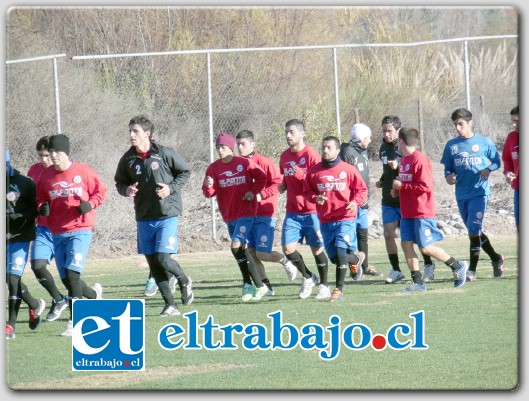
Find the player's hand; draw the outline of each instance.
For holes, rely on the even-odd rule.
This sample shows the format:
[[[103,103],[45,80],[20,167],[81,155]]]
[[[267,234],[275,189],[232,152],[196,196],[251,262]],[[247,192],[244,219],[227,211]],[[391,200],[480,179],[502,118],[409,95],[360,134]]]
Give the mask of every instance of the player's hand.
[[[381,180],[377,181],[375,183],[376,188],[382,188],[383,181]]]
[[[323,205],[328,198],[325,196],[326,192],[323,192],[316,197],[315,202],[320,205]]]
[[[398,198],[399,196],[399,190],[393,188],[392,190],[391,188],[390,195],[394,198]]]
[[[259,192],[256,196],[256,199],[258,203],[261,202],[262,198],[262,196]]]
[[[347,205],[346,209],[350,210],[353,214],[357,214],[356,213],[358,209],[358,205],[353,201],[352,201]]]
[[[254,192],[249,191],[244,195],[243,200],[248,202],[252,201],[255,197],[256,196],[252,193]]]
[[[137,188],[138,184],[138,182],[135,183],[127,187],[126,192],[126,196],[130,197],[134,197],[136,194],[138,190]]]
[[[77,208],[81,215],[84,215],[91,211],[93,209],[92,205],[88,202],[83,200]]]
[[[491,172],[489,169],[485,168],[485,169],[479,171],[479,173],[481,177],[482,180],[484,181],[488,180],[489,176],[490,176]]]
[[[455,173],[453,173],[446,176],[445,177],[446,182],[450,185],[454,185],[456,182],[456,177]]]
[[[168,196],[170,195],[170,188],[167,184],[163,183],[157,183],[157,186],[156,193],[159,198],[159,199],[163,199]]]
[[[208,188],[212,187],[214,183],[214,181],[212,177],[208,176],[205,179],[205,186]]]
[[[392,188],[398,191],[400,190],[402,186],[402,182],[397,178],[393,180]]]
[[[389,160],[387,163],[390,168],[394,170],[396,170],[398,167],[398,161],[396,160]]]
[[[44,202],[40,207],[39,210],[39,214],[42,216],[49,216],[50,214],[50,206],[48,202]]]
[[[278,191],[280,194],[284,193],[287,189],[286,183],[282,182],[278,184]]]
[[[506,181],[508,184],[512,184],[516,177],[516,176],[513,172],[509,172],[505,175]]]

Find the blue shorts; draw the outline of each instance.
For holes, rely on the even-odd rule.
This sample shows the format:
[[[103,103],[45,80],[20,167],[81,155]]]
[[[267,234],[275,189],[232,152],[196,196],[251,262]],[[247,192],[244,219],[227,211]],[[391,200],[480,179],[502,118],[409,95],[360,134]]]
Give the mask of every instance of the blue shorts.
[[[444,234],[437,228],[437,224],[435,218],[402,218],[400,222],[401,226],[400,228],[401,234],[401,241],[408,241],[415,242],[421,249],[436,242],[444,240]]]
[[[321,231],[323,238],[325,250],[330,261],[337,256],[336,247],[354,251],[357,249],[356,224],[356,220],[346,220],[337,222],[327,223],[321,225]]]
[[[174,216],[169,218],[163,219],[139,221],[137,223],[137,249],[139,254],[148,255],[152,255],[156,253],[164,253],[175,254],[178,250],[178,216]]]
[[[383,225],[389,224],[395,222],[399,222],[401,219],[401,211],[400,207],[398,207],[386,206],[382,205],[382,221]]]
[[[53,235],[53,240],[55,252],[55,260],[60,278],[65,280],[66,276],[66,270],[68,269],[82,274],[91,240],[92,236],[92,231],[81,230],[79,231]]]
[[[296,214],[287,212],[282,227],[282,238],[281,242],[283,246],[289,244],[299,242],[297,243],[302,243],[304,238],[307,245],[314,247],[323,247],[324,243],[320,229],[320,224],[316,213],[310,214]]]
[[[519,191],[520,190],[516,189],[514,191],[514,214],[515,220],[517,227],[519,224]]]
[[[270,253],[272,250],[274,240],[275,226],[277,219],[276,217],[266,216],[256,216],[253,223],[250,233],[248,237],[248,247],[253,248],[260,252]]]
[[[54,256],[54,252],[53,241],[52,235],[48,228],[44,226],[36,226],[36,237],[31,246],[31,261],[38,260],[47,260],[48,264],[50,264]]]
[[[252,226],[254,222],[255,218],[253,217],[243,217],[245,218],[240,218],[226,223],[228,228],[229,235],[233,242],[238,242],[242,244],[246,244],[248,238],[251,232]]]
[[[368,229],[369,224],[368,219],[368,210],[366,209],[359,208],[358,211],[356,218],[356,228],[359,229]]]
[[[28,260],[29,250],[30,246],[30,242],[13,242],[9,243],[6,243],[6,273],[14,275],[21,277],[23,273]]]
[[[457,200],[457,204],[463,221],[467,229],[469,235],[476,235],[481,233],[483,224],[483,220],[485,212],[487,206],[488,196],[479,196],[468,199],[461,200]]]

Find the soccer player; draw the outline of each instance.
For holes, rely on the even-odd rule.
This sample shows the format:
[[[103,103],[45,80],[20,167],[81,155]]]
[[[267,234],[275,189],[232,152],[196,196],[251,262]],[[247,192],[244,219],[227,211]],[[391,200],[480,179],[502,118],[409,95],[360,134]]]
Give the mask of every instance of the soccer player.
[[[54,252],[52,235],[50,231],[47,227],[45,216],[38,216],[36,222],[37,227],[35,240],[31,243],[31,255],[30,260],[31,264],[31,268],[37,280],[46,290],[52,298],[51,307],[46,317],[46,321],[53,321],[57,320],[68,306],[68,301],[65,296],[61,294],[55,283],[54,278],[48,270],[47,266],[53,260]],[[29,169],[27,174],[36,184],[41,173],[52,164],[48,148],[49,144],[49,140],[48,136],[44,136],[37,141],[36,148],[40,161],[32,165]]]
[[[45,308],[45,301],[41,299],[36,299],[32,296],[27,287],[22,281],[22,276],[28,259],[30,243],[35,237],[35,220],[37,216],[36,187],[33,181],[28,177],[21,175],[19,171],[13,168],[10,163],[10,153],[6,149],[6,280],[8,288],[8,312],[6,322],[6,339],[15,339],[15,330],[18,313],[22,300],[29,306],[29,328],[34,331],[42,321],[40,316]]]
[[[243,278],[242,301],[247,302],[251,300],[258,301],[268,292],[268,288],[262,281],[255,265],[249,262],[246,254],[247,242],[258,208],[257,195],[265,189],[267,181],[266,174],[258,165],[247,158],[237,156],[233,153],[236,142],[235,136],[222,132],[216,136],[216,148],[220,158],[209,165],[206,171],[202,187],[203,194],[207,199],[216,196],[219,209],[223,219],[227,226],[231,240],[231,251],[237,262]]]
[[[351,273],[353,280],[357,280],[361,278],[363,274],[382,277],[383,273],[377,271],[374,265],[368,265],[368,212],[369,204],[368,204],[370,180],[369,174],[368,155],[367,149],[371,141],[371,129],[365,124],[358,123],[353,125],[351,132],[351,140],[347,143],[342,143],[340,147],[340,158],[344,161],[356,167],[365,183],[368,189],[368,196],[365,201],[358,210],[356,221],[356,236],[358,244],[358,250],[362,252],[365,256],[364,260],[357,272]]]
[[[401,217],[400,202],[400,198],[391,196],[393,181],[398,175],[398,168],[400,160],[402,157],[398,149],[398,134],[402,124],[399,116],[387,115],[382,120],[383,140],[379,150],[379,157],[383,165],[383,170],[382,175],[376,183],[376,187],[382,189],[382,213],[383,233],[385,242],[385,246],[392,269],[386,278],[385,282],[389,284],[398,282],[406,278],[400,269],[397,243],[395,233],[400,224]],[[429,256],[423,254],[424,264],[424,281],[430,281],[434,279],[434,273],[435,265]]]
[[[419,269],[418,258],[414,250],[414,242],[418,245],[421,252],[442,262],[452,269],[454,280],[454,287],[459,288],[465,284],[468,265],[466,261],[457,261],[443,249],[433,244],[444,239],[442,232],[438,228],[435,220],[436,210],[434,196],[434,189],[432,168],[430,160],[415,148],[419,138],[417,129],[401,127],[398,136],[398,148],[403,156],[400,162],[399,175],[394,180],[392,186],[392,196],[400,196],[402,217],[401,222],[401,245],[411,273],[412,283],[401,291],[405,292],[420,291],[426,291],[426,285]]]
[[[310,297],[313,288],[318,282],[318,277],[309,270],[300,254],[297,250],[297,246],[305,240],[306,244],[310,246],[319,274],[319,284],[316,299],[325,299],[331,297],[327,279],[328,267],[328,259],[323,246],[323,241],[320,229],[320,224],[316,212],[316,205],[313,200],[306,199],[304,195],[304,181],[308,170],[322,160],[319,153],[304,142],[305,134],[304,123],[297,119],[291,119],[285,125],[285,131],[286,141],[289,147],[280,155],[279,168],[284,180],[278,185],[279,193],[287,192],[286,213],[282,228],[282,244],[283,252],[303,276],[299,296],[302,300]]]
[[[340,142],[338,138],[333,136],[327,136],[322,141],[322,161],[309,169],[304,185],[304,194],[307,199],[315,202],[326,252],[329,258],[336,266],[336,286],[332,293],[330,302],[337,302],[343,300],[343,287],[348,267],[352,271],[361,269],[361,265],[365,256],[361,251],[357,252],[356,227],[357,212],[367,199],[368,189],[358,170],[349,164],[342,161],[339,155],[340,151]]]
[[[470,242],[470,263],[467,275],[469,281],[474,281],[477,276],[476,271],[480,255],[480,250],[483,249],[491,259],[494,277],[499,278],[503,275],[504,256],[495,251],[489,239],[482,230],[483,222],[488,199],[491,193],[490,183],[488,179],[490,174],[500,168],[500,158],[496,148],[490,139],[473,132],[472,112],[464,108],[459,108],[452,113],[451,118],[459,136],[449,140],[445,146],[441,161],[444,166],[445,180],[450,185],[455,185],[455,195],[460,214],[467,229]]]
[[[297,269],[288,259],[284,254],[272,250],[274,239],[275,226],[277,219],[276,214],[278,199],[278,185],[282,182],[282,178],[274,162],[270,159],[255,151],[255,138],[253,133],[247,130],[243,130],[236,135],[237,145],[240,155],[249,159],[255,163],[265,172],[267,179],[266,187],[261,192],[256,195],[258,206],[256,216],[252,226],[250,234],[248,236],[248,251],[258,271],[263,282],[268,288],[267,296],[271,296],[275,293],[269,280],[266,275],[265,269],[263,261],[268,262],[280,263],[286,272],[289,281],[295,280],[297,273]]]
[[[190,305],[194,299],[191,278],[185,274],[178,262],[170,257],[178,252],[178,221],[182,211],[182,188],[189,179],[191,173],[188,165],[174,149],[156,143],[153,138],[154,125],[146,116],[134,116],[129,122],[128,127],[131,146],[119,160],[114,178],[117,191],[120,195],[133,198],[137,231],[138,253],[144,255],[149,266],[150,273],[160,291],[165,304],[160,316],[175,316],[181,314],[173,296],[176,284],[171,282],[170,278],[175,277],[180,287],[182,305]]]
[[[47,224],[52,236],[56,263],[60,277],[68,292],[68,300],[70,311],[70,319],[62,336],[71,336],[73,331],[72,320],[72,304],[74,299],[80,299],[84,297],[90,299],[101,299],[103,290],[100,283],[96,283],[89,288],[81,278],[92,237],[92,229],[95,222],[95,208],[99,207],[105,199],[107,189],[95,171],[87,165],[70,160],[70,142],[68,137],[62,134],[58,134],[49,137],[49,153],[54,166],[42,171],[37,184],[37,200],[40,215],[47,216]]]
[[[513,130],[508,135],[505,142],[502,153],[502,158],[504,166],[503,172],[507,183],[510,184],[514,191],[514,214],[517,231],[519,230],[519,120],[519,106],[515,106],[510,113]]]

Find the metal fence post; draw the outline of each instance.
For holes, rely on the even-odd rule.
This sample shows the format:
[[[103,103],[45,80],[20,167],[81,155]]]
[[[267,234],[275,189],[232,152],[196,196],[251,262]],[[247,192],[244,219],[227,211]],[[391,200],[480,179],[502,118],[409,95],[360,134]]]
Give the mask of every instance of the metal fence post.
[[[60,111],[59,90],[59,86],[57,62],[57,58],[55,56],[53,59],[53,67],[54,89],[55,98],[56,112],[56,122],[57,134],[61,134],[62,133],[61,128],[61,116]]]
[[[214,157],[213,146],[214,142],[213,119],[212,92],[211,77],[211,54],[209,51],[207,54],[207,71],[208,93],[208,106],[209,128],[210,164],[214,161]],[[216,229],[215,206],[215,199],[214,197],[210,199],[211,211],[212,237],[214,239],[216,239]]]
[[[470,110],[470,71],[469,73],[470,67],[468,57],[468,42],[466,39],[464,42],[464,60],[465,82],[466,104],[467,109]]]
[[[337,50],[335,46],[333,49],[334,78],[335,96],[336,121],[337,123],[337,135],[341,140],[341,121],[340,114],[339,91],[338,73],[337,64]]]

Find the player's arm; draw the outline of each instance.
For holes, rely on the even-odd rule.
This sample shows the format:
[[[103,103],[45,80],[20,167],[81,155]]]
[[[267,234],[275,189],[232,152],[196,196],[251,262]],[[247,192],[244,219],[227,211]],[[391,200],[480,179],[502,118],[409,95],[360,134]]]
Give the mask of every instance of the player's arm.
[[[267,184],[267,176],[264,170],[255,163],[248,161],[249,163],[247,167],[249,173],[253,180],[251,188],[251,192],[255,195],[259,194],[260,192],[264,190]]]
[[[480,174],[482,180],[487,180],[492,172],[497,170],[501,167],[501,163],[499,154],[495,146],[488,137],[486,141],[488,145],[485,154],[487,160],[488,158],[489,164],[487,167],[477,172]]]
[[[502,157],[503,165],[504,167],[503,172],[506,176],[510,173],[514,173],[514,165],[511,152],[512,152],[511,145],[511,144],[508,137],[507,139],[502,152]]]
[[[215,196],[216,192],[215,176],[214,171],[211,165],[210,165],[206,171],[202,186],[202,190],[203,194],[206,198],[210,198],[214,196]]]
[[[368,190],[367,186],[359,172],[355,168],[352,178],[350,182],[351,193],[354,195],[351,201],[355,202],[358,207],[362,206],[367,200],[368,194]]]
[[[94,170],[88,167],[88,186],[87,191],[89,196],[87,201],[89,202],[93,209],[99,207],[103,202],[106,197],[107,192],[107,188],[106,186]]]
[[[320,193],[312,178],[313,176],[309,174],[303,183],[303,196],[310,202],[319,204],[323,204],[327,198],[324,193]]]
[[[116,170],[114,178],[115,186],[119,194],[126,197],[131,196],[131,190],[128,190],[129,186],[135,183],[131,181],[127,170],[126,163],[124,157],[122,157],[119,162]]]
[[[444,168],[444,172],[445,180],[449,185],[454,185],[456,182],[456,174],[453,162],[453,159],[451,155],[450,148],[447,143],[445,146],[442,157],[440,161]]]
[[[283,179],[279,172],[273,163],[266,166],[267,185],[259,194],[258,201],[262,200],[267,199],[274,196],[279,193],[279,188],[278,190],[279,185],[283,180]]]

